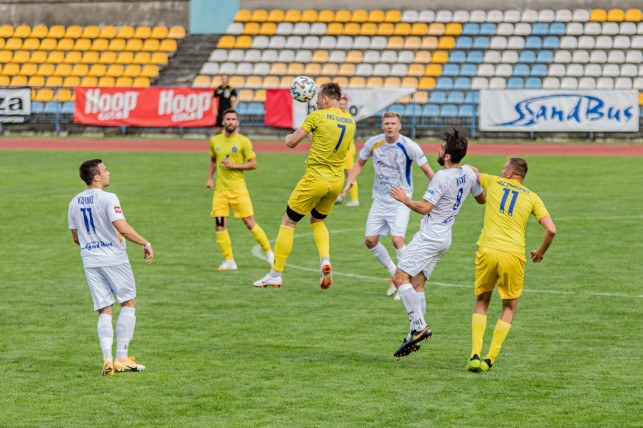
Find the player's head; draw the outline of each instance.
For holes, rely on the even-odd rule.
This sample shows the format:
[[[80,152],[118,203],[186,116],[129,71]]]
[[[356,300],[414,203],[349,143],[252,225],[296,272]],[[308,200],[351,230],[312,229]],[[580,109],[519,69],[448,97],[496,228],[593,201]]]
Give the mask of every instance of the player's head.
[[[525,159],[514,157],[510,157],[504,166],[502,173],[502,178],[515,179],[522,182],[526,176],[528,169],[528,165]]]
[[[344,95],[343,94],[339,102],[340,109],[344,112],[348,111],[347,110],[348,100],[346,96]]]
[[[382,119],[382,130],[384,131],[386,140],[389,142],[396,142],[399,138],[399,133],[402,127],[401,120],[401,116],[395,112],[388,111],[383,114]]]
[[[239,116],[237,111],[233,109],[228,109],[223,112],[222,125],[227,135],[233,134],[237,129],[239,125]]]
[[[446,132],[443,142],[440,149],[437,161],[442,167],[446,163],[455,164],[459,164],[462,159],[466,156],[468,145],[468,141],[466,137],[460,136],[458,131],[454,128],[453,133]]]
[[[101,159],[91,159],[83,162],[79,168],[79,177],[89,186],[94,184],[98,184],[102,186],[101,188],[109,185],[109,178],[110,174],[107,170]]]
[[[339,107],[339,102],[342,96],[342,92],[340,86],[336,83],[331,82],[322,84],[319,90],[318,94],[317,103],[317,107],[320,109],[328,108],[332,106]]]
[[[229,78],[228,74],[222,74],[221,77],[221,86],[226,86],[228,84],[228,80]]]

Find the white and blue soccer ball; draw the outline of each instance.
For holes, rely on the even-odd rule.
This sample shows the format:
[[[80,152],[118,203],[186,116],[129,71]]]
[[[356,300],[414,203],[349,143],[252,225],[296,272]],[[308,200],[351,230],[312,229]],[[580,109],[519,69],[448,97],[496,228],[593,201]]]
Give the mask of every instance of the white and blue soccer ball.
[[[316,88],[314,80],[312,78],[305,76],[298,76],[293,79],[290,88],[290,92],[293,99],[299,102],[308,102],[313,99],[316,93]]]

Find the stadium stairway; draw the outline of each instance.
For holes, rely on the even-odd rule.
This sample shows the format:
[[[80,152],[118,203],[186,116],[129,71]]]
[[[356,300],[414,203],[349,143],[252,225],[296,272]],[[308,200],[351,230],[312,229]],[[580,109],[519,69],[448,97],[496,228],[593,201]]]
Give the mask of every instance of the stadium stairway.
[[[160,74],[159,79],[156,85],[161,86],[190,86],[192,82],[204,63],[207,62],[210,54],[216,47],[220,36],[218,35],[188,35],[180,41],[180,47]]]

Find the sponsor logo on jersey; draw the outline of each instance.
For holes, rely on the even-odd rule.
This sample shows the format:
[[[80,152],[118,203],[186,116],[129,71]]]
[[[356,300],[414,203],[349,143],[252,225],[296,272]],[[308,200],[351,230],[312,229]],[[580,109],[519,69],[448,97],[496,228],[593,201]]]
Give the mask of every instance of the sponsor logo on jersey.
[[[122,213],[121,207],[119,206],[114,206],[114,209],[115,213],[120,214]]]

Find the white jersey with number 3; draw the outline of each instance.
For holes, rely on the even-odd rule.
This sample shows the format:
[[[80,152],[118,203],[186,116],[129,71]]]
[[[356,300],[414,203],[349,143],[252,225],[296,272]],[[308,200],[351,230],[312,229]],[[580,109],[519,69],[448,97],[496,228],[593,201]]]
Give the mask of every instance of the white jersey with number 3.
[[[93,267],[114,266],[129,262],[126,251],[126,242],[119,234],[112,223],[117,220],[125,218],[122,212],[118,198],[115,194],[93,188],[84,191],[75,196],[69,204],[68,217],[69,229],[77,230],[82,260],[85,267]]]

